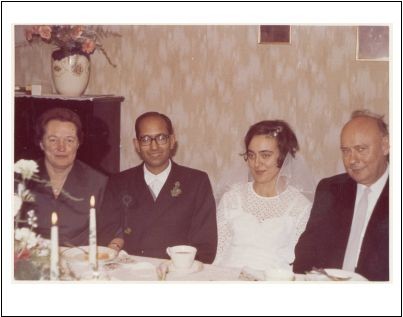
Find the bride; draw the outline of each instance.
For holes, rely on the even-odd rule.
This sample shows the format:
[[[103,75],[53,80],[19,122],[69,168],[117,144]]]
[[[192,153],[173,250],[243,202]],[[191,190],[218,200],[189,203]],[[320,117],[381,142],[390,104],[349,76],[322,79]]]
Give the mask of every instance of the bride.
[[[223,196],[219,204],[217,213],[218,235],[218,244],[217,253],[214,264],[233,267],[247,267],[260,270],[278,269],[291,271],[294,258],[294,248],[308,221],[314,193],[315,183],[312,176],[307,169],[301,157],[295,154],[299,148],[297,139],[294,133],[286,122],[279,120],[266,120],[255,124],[249,128],[244,140],[246,151],[243,155],[253,178],[253,182],[233,185]]]

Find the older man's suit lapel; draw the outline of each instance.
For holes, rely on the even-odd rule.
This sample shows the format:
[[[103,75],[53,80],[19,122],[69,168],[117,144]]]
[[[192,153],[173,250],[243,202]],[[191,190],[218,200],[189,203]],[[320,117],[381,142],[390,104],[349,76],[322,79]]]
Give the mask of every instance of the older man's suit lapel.
[[[356,183],[350,178],[348,178],[345,183],[337,183],[333,185],[337,193],[335,196],[338,201],[336,202],[336,206],[333,210],[337,215],[337,222],[338,226],[334,226],[336,232],[334,232],[335,237],[338,237],[337,245],[335,250],[334,265],[341,267],[343,264],[344,257],[349,237],[354,211],[355,199],[357,188]]]
[[[355,181],[345,173],[321,181],[318,186],[313,207],[306,231],[302,234],[296,247],[296,259],[294,263],[294,272],[301,273],[314,267],[342,268],[352,222],[356,197],[357,185]],[[356,271],[370,280],[389,280],[389,205],[388,182],[387,182],[376,204],[365,232]]]
[[[371,280],[389,280],[389,207],[389,181],[387,181],[375,206],[369,221],[363,240],[356,271],[361,274],[362,274]]]
[[[387,181],[370,217],[362,243],[357,265],[356,272],[365,276],[371,280],[388,280],[389,278],[387,258],[389,258],[389,211],[388,207],[389,195],[389,186]],[[342,267],[351,227],[354,210],[357,187],[356,182],[349,177],[346,182],[345,186],[340,186],[341,201],[340,210],[344,213],[343,222],[341,222],[340,231],[339,251],[337,255],[338,267]]]
[[[389,182],[388,179],[375,206],[373,212],[369,221],[363,243],[368,239],[367,236],[372,234],[375,230],[375,228],[388,229],[384,226],[388,225],[389,215],[389,210],[384,206],[388,205],[389,197]],[[383,224],[383,227],[382,227],[378,224]]]

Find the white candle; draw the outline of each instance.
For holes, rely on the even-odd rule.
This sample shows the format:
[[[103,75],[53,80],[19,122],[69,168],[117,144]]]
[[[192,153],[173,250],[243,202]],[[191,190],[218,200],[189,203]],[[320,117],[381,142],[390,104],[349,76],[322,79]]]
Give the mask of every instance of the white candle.
[[[53,211],[51,218],[52,225],[51,228],[51,255],[50,260],[51,264],[50,269],[50,279],[53,280],[58,280],[59,276],[59,239],[58,234],[57,217],[57,213]]]
[[[89,260],[90,266],[92,270],[97,270],[97,247],[96,226],[96,218],[95,199],[93,195],[92,195],[90,200],[90,204],[91,208],[90,207],[89,226]]]

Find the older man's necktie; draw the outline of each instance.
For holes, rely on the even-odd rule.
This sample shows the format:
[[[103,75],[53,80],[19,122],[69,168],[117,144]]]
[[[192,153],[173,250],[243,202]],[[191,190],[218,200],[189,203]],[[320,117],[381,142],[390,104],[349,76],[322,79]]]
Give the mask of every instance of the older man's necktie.
[[[363,233],[364,227],[366,222],[366,218],[368,206],[368,196],[371,190],[368,186],[364,191],[360,200],[357,206],[355,214],[354,214],[347,246],[343,264],[343,270],[354,271],[356,267],[358,257],[360,252],[361,246],[361,236]]]

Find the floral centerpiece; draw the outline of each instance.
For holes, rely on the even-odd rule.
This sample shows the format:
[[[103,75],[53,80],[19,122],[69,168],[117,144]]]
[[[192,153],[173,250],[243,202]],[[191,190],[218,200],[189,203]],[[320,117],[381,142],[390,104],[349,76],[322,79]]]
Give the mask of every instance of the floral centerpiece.
[[[116,67],[109,57],[100,40],[109,36],[121,36],[120,34],[108,30],[104,30],[102,26],[84,25],[36,25],[25,28],[25,34],[26,40],[30,43],[39,40],[52,45],[60,49],[51,54],[54,59],[58,60],[70,54],[80,54],[89,56],[94,53],[97,48],[106,58],[111,66]]]
[[[29,210],[26,214],[25,220],[22,216],[22,206],[24,202],[33,202],[35,198],[26,187],[26,182],[30,180],[36,180],[40,181],[36,174],[38,171],[38,166],[35,161],[27,160],[19,160],[14,166],[18,184],[17,191],[14,195],[14,276],[16,280],[32,280],[49,279],[49,241],[44,239],[35,233],[33,229],[37,227],[37,218],[34,210]],[[24,227],[19,226],[24,225]]]

